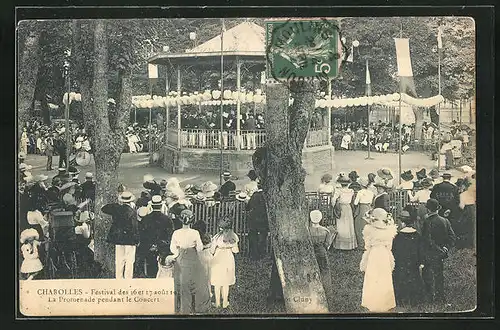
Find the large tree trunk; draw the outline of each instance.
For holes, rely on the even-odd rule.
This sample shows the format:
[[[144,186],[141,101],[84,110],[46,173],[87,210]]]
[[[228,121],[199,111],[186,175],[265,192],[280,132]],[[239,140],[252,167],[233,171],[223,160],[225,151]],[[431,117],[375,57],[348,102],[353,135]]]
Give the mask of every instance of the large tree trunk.
[[[25,35],[21,41],[20,50],[21,50],[18,65],[18,74],[17,78],[18,82],[18,97],[17,101],[18,123],[18,142],[20,138],[24,124],[28,121],[30,116],[29,111],[32,105],[36,86],[36,82],[39,63],[39,45],[40,33],[38,24],[35,22],[24,21],[19,23]],[[20,33],[17,34],[20,38]]]
[[[294,104],[288,108],[289,90],[281,84],[267,85],[266,136],[266,149],[263,163],[254,165],[262,178],[272,239],[272,245],[285,300],[286,309],[288,313],[328,313],[328,308],[325,292],[320,279],[319,267],[315,257],[308,230],[308,214],[304,188],[305,172],[302,166],[302,151],[309,126],[314,104],[314,84],[308,83],[300,83],[293,86],[298,92],[294,97]]]
[[[420,141],[422,138],[422,132],[424,117],[423,112],[423,108],[413,106],[413,110],[415,117],[415,139]]]

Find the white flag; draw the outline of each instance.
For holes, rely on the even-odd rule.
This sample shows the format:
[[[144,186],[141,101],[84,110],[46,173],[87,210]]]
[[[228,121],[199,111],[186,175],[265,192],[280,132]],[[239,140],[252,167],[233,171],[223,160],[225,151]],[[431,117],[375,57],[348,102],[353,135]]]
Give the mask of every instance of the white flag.
[[[148,64],[148,75],[150,79],[157,79],[158,77],[158,66],[154,64]]]
[[[410,55],[409,43],[409,39],[405,38],[394,38],[395,42],[397,59],[398,72],[398,76],[403,77],[413,77],[411,62]]]

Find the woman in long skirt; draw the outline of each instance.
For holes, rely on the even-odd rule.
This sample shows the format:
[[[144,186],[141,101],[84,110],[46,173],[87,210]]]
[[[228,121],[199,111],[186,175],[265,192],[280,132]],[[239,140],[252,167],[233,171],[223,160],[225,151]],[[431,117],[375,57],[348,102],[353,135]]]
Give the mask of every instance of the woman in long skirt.
[[[362,188],[356,195],[355,199],[353,204],[357,207],[356,209],[354,223],[355,230],[357,243],[359,249],[364,249],[364,242],[362,234],[366,221],[362,218],[366,213],[372,209],[372,203],[375,196],[371,190],[367,189],[368,185],[368,180],[362,178],[358,180],[358,182]]]
[[[188,228],[193,220],[193,215],[192,211],[187,209],[182,211],[180,215],[183,227],[173,232],[170,248],[171,252],[176,256],[174,271],[174,280],[175,288],[181,299],[175,299],[180,306],[176,307],[176,311],[178,310],[181,314],[198,313],[205,312],[208,308],[210,304],[210,300],[208,282],[204,269],[199,257],[198,252],[203,251],[203,245],[199,233],[195,229]],[[193,299],[194,301],[194,310],[193,307]]]
[[[362,300],[361,305],[372,312],[386,312],[392,309],[396,306],[392,274],[394,267],[394,258],[391,251],[393,239],[397,233],[397,229],[390,214],[380,208],[376,208],[369,214],[366,217],[368,223],[363,230],[363,234],[365,242],[365,250],[360,263],[360,270],[365,273],[362,294]]]
[[[341,188],[337,189],[334,198],[340,211],[340,216],[337,220],[337,235],[333,245],[335,249],[344,250],[354,250],[357,246],[354,224],[353,214],[351,204],[354,193],[352,189],[347,188],[351,180],[344,174],[341,174],[337,181],[341,186]]]

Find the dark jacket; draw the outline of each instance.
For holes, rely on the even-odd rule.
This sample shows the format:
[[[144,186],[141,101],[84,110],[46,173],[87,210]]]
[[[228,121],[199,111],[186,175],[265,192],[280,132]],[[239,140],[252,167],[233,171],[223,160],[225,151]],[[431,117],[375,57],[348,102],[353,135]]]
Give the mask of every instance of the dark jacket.
[[[235,191],[236,190],[236,186],[235,183],[230,180],[228,180],[221,186],[219,192],[220,192],[222,197],[229,197],[230,193]]]
[[[164,241],[170,244],[172,233],[173,235],[173,225],[171,220],[164,214],[158,211],[153,211],[153,212],[145,216],[141,221],[140,243],[143,248],[149,250],[153,244],[158,246],[160,241]]]
[[[434,186],[431,193],[430,198],[436,199],[442,207],[442,210],[450,209],[452,212],[455,211],[459,204],[460,200],[459,194],[458,187],[450,182],[445,181]]]
[[[158,195],[162,194],[161,193],[161,187],[158,183],[154,182],[144,182],[143,185],[144,188],[151,191],[151,196]]]
[[[169,212],[170,218],[173,224],[175,230],[182,228],[182,222],[180,219],[180,213],[187,208],[184,204],[176,203],[170,207]]]
[[[35,184],[30,190],[29,192],[31,197],[31,203],[33,203],[38,210],[44,212],[47,206],[48,202],[48,200],[47,191],[37,184]]]
[[[86,181],[80,185],[82,199],[90,199],[93,201],[95,200],[95,196],[96,186],[95,182],[91,181]]]
[[[267,210],[265,201],[264,196],[262,191],[255,191],[247,204],[246,208],[248,212],[248,229],[254,229],[264,231],[268,231],[269,229],[267,214]]]
[[[101,211],[104,213],[112,216],[112,223],[108,233],[107,240],[109,243],[117,245],[135,245],[139,243],[139,235],[137,215],[134,209],[127,205],[123,205],[116,203],[111,203],[102,207]]]
[[[442,217],[437,214],[433,214],[424,220],[422,231],[422,236],[425,254],[425,259],[429,260],[446,258],[447,254],[443,247],[449,250],[454,244],[456,238],[454,232],[448,219]]]

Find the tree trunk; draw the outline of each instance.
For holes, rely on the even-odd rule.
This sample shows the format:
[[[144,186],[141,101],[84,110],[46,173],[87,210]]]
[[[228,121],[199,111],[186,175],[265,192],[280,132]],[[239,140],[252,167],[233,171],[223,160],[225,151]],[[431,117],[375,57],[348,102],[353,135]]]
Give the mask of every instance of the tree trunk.
[[[40,33],[38,24],[32,22],[24,21],[19,24],[24,25],[26,35],[20,47],[22,51],[20,54],[18,65],[18,74],[17,78],[18,82],[18,102],[17,106],[18,116],[18,141],[20,141],[23,126],[30,118],[29,110],[33,102],[36,85],[37,75],[39,63],[39,45]]]
[[[419,140],[419,142],[422,138],[422,132],[424,117],[423,112],[423,108],[417,107],[413,107],[412,106],[415,117],[415,135],[414,139]]]
[[[302,167],[302,151],[314,107],[314,84],[306,83],[294,86],[298,92],[294,97],[294,104],[288,108],[289,91],[284,85],[267,85],[266,136],[266,146],[263,162],[254,164],[262,179],[266,201],[272,241],[272,245],[285,300],[285,305],[288,313],[328,313],[328,308],[325,292],[320,279],[319,270],[308,231],[308,211],[304,188],[305,171]]]

